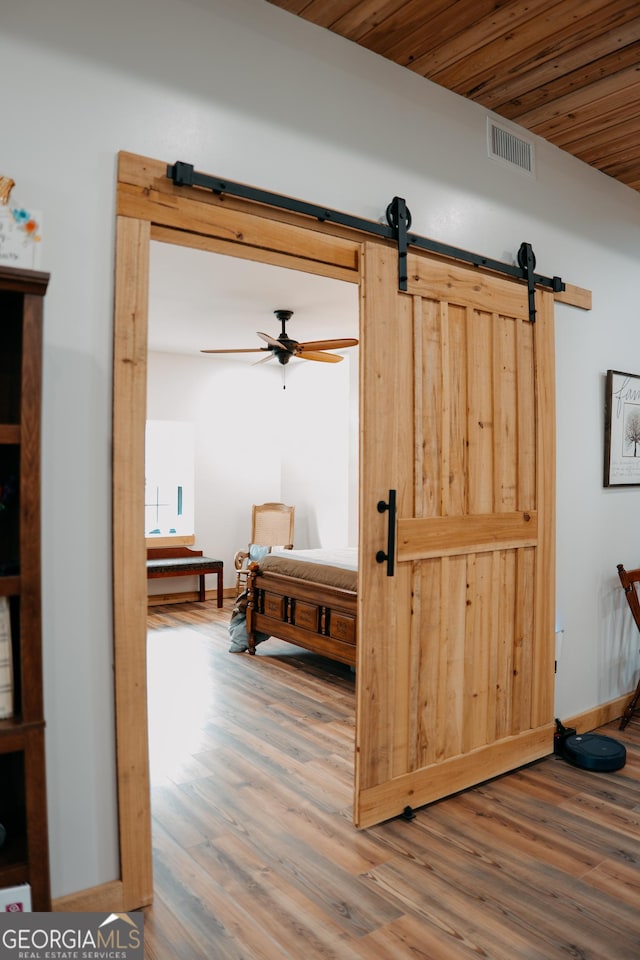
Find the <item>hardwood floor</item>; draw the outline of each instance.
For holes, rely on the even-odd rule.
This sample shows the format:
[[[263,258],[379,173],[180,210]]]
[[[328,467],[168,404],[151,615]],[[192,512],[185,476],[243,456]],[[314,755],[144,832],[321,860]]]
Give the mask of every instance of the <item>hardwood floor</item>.
[[[554,756],[417,811],[413,821],[399,819],[359,832],[351,824],[355,676],[348,669],[273,639],[258,648],[255,658],[227,653],[230,602],[219,612],[212,601],[154,608],[148,617],[149,682],[155,901],[145,912],[145,957],[160,960],[521,960],[639,960],[640,947],[640,720],[632,720],[623,733],[613,724],[602,730],[627,745],[627,765],[611,775],[581,771]]]

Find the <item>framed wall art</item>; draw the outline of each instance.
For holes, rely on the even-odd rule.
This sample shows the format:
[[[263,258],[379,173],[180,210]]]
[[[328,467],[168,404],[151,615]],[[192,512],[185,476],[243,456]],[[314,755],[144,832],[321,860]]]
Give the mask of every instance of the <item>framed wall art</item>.
[[[606,377],[605,398],[605,436],[604,487],[640,485],[640,376],[608,369]]]

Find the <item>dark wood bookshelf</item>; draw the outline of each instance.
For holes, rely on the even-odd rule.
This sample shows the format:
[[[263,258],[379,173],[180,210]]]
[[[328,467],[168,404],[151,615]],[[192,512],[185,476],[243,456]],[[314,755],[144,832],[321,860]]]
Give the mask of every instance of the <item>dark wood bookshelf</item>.
[[[0,888],[30,883],[33,911],[51,910],[45,766],[45,721],[43,711],[40,514],[40,477],[43,301],[49,278],[47,273],[0,266],[0,596],[9,599],[13,677],[13,716],[0,720],[0,821],[8,832],[0,850]]]

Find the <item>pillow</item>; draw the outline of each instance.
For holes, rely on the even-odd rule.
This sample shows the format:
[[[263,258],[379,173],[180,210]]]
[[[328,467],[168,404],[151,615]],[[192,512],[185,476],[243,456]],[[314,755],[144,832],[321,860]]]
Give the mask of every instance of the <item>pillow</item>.
[[[249,563],[254,561],[258,562],[264,558],[269,553],[271,548],[268,546],[264,546],[256,544],[249,544]]]

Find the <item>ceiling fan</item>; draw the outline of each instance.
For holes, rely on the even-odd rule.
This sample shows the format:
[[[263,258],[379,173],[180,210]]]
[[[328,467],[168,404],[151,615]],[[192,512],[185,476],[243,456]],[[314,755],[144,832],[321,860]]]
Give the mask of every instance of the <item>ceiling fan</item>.
[[[278,309],[273,312],[281,324],[281,331],[277,338],[258,331],[258,336],[264,340],[269,345],[264,347],[229,349],[204,349],[200,352],[213,354],[267,352],[267,356],[256,362],[261,363],[276,358],[281,365],[286,365],[293,356],[308,360],[336,363],[342,360],[344,356],[326,351],[346,348],[358,345],[358,340],[349,338],[345,339],[322,340],[305,342],[299,342],[288,337],[286,331],[286,323],[293,315],[293,311],[289,310]]]

